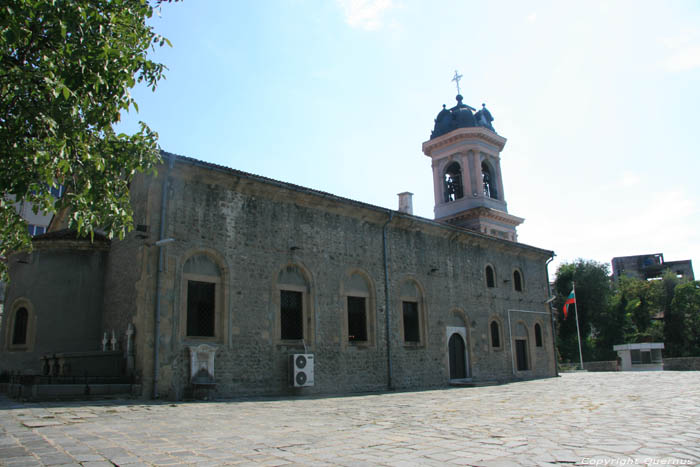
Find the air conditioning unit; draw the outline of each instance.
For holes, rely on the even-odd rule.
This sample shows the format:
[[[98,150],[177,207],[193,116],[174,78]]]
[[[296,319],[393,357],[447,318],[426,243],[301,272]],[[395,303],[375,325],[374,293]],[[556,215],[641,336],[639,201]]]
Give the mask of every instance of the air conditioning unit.
[[[293,354],[289,356],[289,366],[290,386],[297,387],[306,387],[314,385],[314,354]]]

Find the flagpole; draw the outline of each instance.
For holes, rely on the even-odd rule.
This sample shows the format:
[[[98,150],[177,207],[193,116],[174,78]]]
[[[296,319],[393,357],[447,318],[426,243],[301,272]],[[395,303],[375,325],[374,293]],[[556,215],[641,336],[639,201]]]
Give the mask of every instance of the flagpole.
[[[584,370],[583,360],[582,356],[581,341],[579,326],[578,313],[577,314],[578,308],[578,300],[574,301],[575,307],[575,311],[577,331],[578,342],[580,361],[581,370]],[[572,287],[574,295],[574,297],[576,297],[575,290],[575,282],[572,281]]]

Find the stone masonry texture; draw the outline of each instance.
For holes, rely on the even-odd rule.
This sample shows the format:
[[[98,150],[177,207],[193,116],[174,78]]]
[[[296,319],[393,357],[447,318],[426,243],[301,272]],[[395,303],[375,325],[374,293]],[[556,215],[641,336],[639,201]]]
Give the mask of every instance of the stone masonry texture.
[[[475,381],[504,381],[555,376],[554,355],[546,270],[549,251],[491,237],[412,216],[174,155],[173,168],[164,163],[155,176],[138,175],[131,185],[135,224],[143,226],[122,241],[113,240],[99,276],[104,278],[101,324],[105,331],[115,330],[124,349],[124,333],[129,323],[135,325],[135,366],[145,397],[153,393],[154,329],[157,288],[160,304],[158,396],[180,401],[190,389],[190,346],[206,343],[215,346],[215,387],[209,390],[209,397],[282,394],[303,395],[385,390],[389,385],[387,338],[390,344],[393,389],[422,389],[444,387],[450,382],[447,329],[464,329],[468,377]],[[186,335],[186,264],[189,259],[204,254],[218,269],[216,335],[210,338],[193,338]],[[294,269],[304,278],[305,340],[293,342],[280,340],[280,273]],[[346,316],[347,291],[352,274],[359,274],[369,286],[368,311],[370,338],[363,346],[348,343]],[[307,352],[315,355],[315,386],[296,390],[288,384],[288,355]],[[402,294],[411,289],[418,303],[420,335],[419,343],[403,342]],[[527,370],[516,369],[514,351],[516,337],[526,341]],[[495,288],[486,287],[485,269],[488,264],[495,270]],[[491,345],[490,322],[498,323],[500,346]],[[175,241],[156,247],[162,221],[165,237]],[[522,278],[522,291],[514,290],[513,273],[517,270]],[[386,231],[388,283],[385,279],[383,238]],[[535,345],[535,325],[541,329],[542,346]],[[163,184],[166,193],[165,218],[161,218]],[[158,253],[163,250],[163,269],[158,273]],[[387,313],[391,323],[386,333]]]

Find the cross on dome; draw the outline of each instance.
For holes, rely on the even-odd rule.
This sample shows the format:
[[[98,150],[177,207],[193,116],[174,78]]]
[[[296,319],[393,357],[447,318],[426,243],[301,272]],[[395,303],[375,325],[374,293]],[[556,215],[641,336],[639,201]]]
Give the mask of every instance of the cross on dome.
[[[460,89],[459,82],[463,76],[459,74],[457,70],[455,70],[455,74],[453,78],[452,77],[452,81],[455,81],[456,83],[458,94],[459,95],[461,94]]]

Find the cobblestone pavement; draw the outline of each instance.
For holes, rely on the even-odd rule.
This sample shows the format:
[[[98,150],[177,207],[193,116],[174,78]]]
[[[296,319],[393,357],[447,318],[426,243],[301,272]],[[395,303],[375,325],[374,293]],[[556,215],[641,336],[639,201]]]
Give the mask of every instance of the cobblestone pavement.
[[[187,403],[117,401],[53,403],[18,403],[0,398],[0,465],[81,465],[85,466],[138,465],[379,465],[398,466],[421,465],[475,465],[492,466],[570,464],[587,465],[696,465],[700,463],[700,372],[651,372],[643,373],[572,373],[559,378],[513,383],[499,386],[318,398],[240,400]]]

